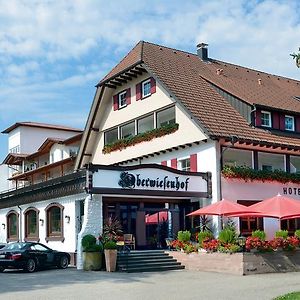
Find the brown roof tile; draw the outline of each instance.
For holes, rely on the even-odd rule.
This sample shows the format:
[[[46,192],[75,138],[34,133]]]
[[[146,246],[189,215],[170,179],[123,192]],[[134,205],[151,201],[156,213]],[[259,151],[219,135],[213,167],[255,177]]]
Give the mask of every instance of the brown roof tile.
[[[212,87],[211,83],[249,104],[253,104],[300,113],[300,101],[296,100],[294,96],[300,96],[300,82],[295,80],[273,75],[258,71],[215,60],[203,62],[197,55],[141,41],[101,82],[108,79],[142,59],[147,68],[170,90],[199,121],[207,131],[210,136],[221,137],[228,137],[234,135],[241,139],[278,144],[300,146],[300,139],[296,137],[281,136],[267,130],[251,127],[243,117]],[[217,69],[223,69],[222,75],[217,75]],[[258,79],[262,80],[259,85]]]

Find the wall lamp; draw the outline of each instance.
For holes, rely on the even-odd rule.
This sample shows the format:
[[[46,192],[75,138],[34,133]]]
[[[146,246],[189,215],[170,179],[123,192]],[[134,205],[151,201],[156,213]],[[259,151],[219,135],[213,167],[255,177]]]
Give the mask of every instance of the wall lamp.
[[[5,229],[5,225],[6,224],[2,223],[2,229]]]
[[[44,220],[43,219],[39,219],[41,227],[42,226],[44,225]]]
[[[67,223],[70,223],[70,216],[66,215],[65,218]]]

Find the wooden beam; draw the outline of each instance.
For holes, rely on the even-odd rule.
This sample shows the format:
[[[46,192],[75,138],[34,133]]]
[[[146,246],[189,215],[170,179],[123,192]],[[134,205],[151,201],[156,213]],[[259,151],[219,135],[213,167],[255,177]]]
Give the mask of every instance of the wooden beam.
[[[127,80],[119,78],[114,78],[114,80],[115,80],[122,83],[127,83]]]
[[[130,81],[132,80],[132,76],[124,75],[120,75],[120,77]],[[126,73],[125,72],[125,74],[126,74]]]
[[[111,84],[121,86],[122,84],[116,81],[112,80],[110,82]]]
[[[125,75],[132,77],[137,78],[137,75],[136,74],[128,73],[130,72],[125,72]]]
[[[82,155],[91,157],[93,155],[89,153],[85,153]]]
[[[144,74],[142,72],[135,70],[131,70],[128,72],[135,74],[140,75]]]
[[[101,131],[98,129],[100,128],[96,128],[92,127],[91,130],[97,132]]]
[[[104,86],[109,88],[116,89],[116,86],[108,83],[105,83]]]
[[[135,69],[141,72],[147,72],[144,68],[140,67],[137,66]]]

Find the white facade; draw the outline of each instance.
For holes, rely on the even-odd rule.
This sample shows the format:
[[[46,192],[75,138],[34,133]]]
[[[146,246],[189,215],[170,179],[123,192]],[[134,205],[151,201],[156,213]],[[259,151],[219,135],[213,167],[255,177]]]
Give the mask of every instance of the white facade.
[[[3,191],[7,191],[9,188],[9,183],[7,179],[8,178],[9,170],[8,166],[3,164],[1,164],[0,167],[0,194]]]

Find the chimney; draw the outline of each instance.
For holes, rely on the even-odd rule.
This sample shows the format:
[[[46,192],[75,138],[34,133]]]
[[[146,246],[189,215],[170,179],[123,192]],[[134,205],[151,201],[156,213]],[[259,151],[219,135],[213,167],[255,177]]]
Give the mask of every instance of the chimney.
[[[208,60],[208,47],[207,49],[208,44],[203,43],[199,43],[197,46],[197,54],[201,60],[206,61]]]

